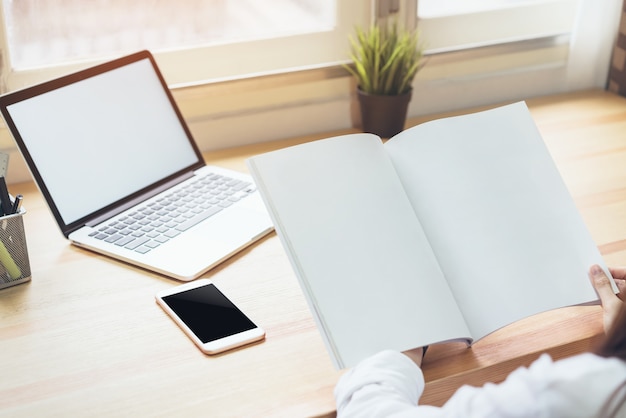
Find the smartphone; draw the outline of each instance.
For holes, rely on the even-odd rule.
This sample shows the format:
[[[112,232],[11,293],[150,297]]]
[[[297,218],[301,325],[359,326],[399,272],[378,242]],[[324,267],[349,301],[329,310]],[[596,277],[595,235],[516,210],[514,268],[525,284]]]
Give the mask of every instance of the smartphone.
[[[201,350],[207,354],[215,354],[264,339],[265,331],[253,322],[208,279],[198,279],[198,280],[158,292],[156,296],[156,301],[163,309]]]

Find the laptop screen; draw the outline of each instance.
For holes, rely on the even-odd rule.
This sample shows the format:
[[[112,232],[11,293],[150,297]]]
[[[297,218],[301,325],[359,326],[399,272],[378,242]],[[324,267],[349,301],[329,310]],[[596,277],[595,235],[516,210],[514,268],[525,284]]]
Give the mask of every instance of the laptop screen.
[[[37,171],[35,175],[44,186],[65,225],[77,221],[199,162],[201,158],[178,116],[159,77],[153,68],[150,58],[147,58],[78,79],[48,91],[44,90],[6,106],[8,114]]]

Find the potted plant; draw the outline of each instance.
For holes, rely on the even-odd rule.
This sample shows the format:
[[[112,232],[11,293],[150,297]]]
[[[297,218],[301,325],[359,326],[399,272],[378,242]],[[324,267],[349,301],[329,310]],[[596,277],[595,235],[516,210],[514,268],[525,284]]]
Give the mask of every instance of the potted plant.
[[[408,106],[412,96],[412,81],[424,64],[423,51],[417,31],[401,28],[395,22],[372,24],[367,30],[356,27],[356,37],[350,37],[352,64],[344,67],[355,77],[363,127],[363,131],[374,133],[385,138],[389,138],[404,129]]]

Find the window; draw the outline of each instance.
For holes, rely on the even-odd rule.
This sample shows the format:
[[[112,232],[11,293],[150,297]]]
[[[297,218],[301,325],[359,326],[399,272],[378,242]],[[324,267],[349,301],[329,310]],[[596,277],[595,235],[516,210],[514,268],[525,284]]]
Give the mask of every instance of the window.
[[[120,0],[101,1],[95,4],[79,0],[48,1],[26,0],[5,0],[5,6],[11,62],[16,69],[41,67],[79,59],[89,59],[102,56],[109,56],[146,48],[161,51],[171,49],[181,49],[294,35],[330,30],[334,25],[335,15],[332,1],[303,0],[299,1],[277,0],[269,9],[267,3],[248,0],[238,1],[212,0],[187,0],[183,3],[167,1],[138,0],[131,2]]]
[[[430,61],[418,77],[418,93],[429,97],[428,104],[412,109],[416,114],[428,113],[513,100],[586,88],[602,88],[606,79],[612,46],[616,35],[621,1],[611,0],[604,2],[602,8],[590,0],[419,0],[416,15],[417,25],[425,40]]]
[[[347,60],[349,45],[347,38],[356,24],[368,24],[375,10],[378,16],[396,15],[409,25],[417,25],[426,43],[428,62],[416,78],[408,116],[417,116],[582,89],[604,87],[621,12],[622,0],[604,0],[601,7],[593,0],[199,0],[176,2],[164,0],[92,0],[2,0],[4,24],[2,51],[2,88],[16,89],[140,48],[152,49],[197,142],[203,151],[350,128],[357,113],[352,81],[338,63]],[[5,128],[0,130],[0,148],[12,150],[13,144]]]
[[[345,56],[345,37],[355,23],[365,21],[369,11],[366,3],[358,1],[312,0],[187,0],[181,3],[164,0],[101,0],[94,2],[79,0],[3,0],[6,38],[5,73],[9,88],[14,88],[75,69],[86,64],[142,49],[149,49],[156,55],[169,83],[175,85],[281,71],[288,69],[307,67],[339,61]]]
[[[579,0],[469,0],[465,1],[451,0],[419,0],[418,15],[420,28],[429,40],[429,49],[433,52],[441,52],[542,38],[561,36],[568,37],[573,30],[578,8]]]
[[[578,9],[578,0],[430,0],[420,0],[417,13],[418,25],[426,41],[426,48],[433,61],[422,76],[426,79],[440,79],[442,75],[451,79],[461,77],[483,77],[488,74],[502,74],[507,71],[534,70],[541,68],[565,66],[567,62]]]

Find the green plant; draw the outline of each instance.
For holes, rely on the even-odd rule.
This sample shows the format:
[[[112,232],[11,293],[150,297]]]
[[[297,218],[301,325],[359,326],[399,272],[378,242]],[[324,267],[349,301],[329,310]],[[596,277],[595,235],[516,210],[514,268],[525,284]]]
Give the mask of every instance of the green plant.
[[[412,82],[415,76],[424,64],[423,51],[417,31],[400,28],[395,22],[391,24],[372,24],[367,31],[360,27],[356,27],[356,37],[350,36],[352,65],[345,65],[346,69],[355,77],[359,88],[366,93],[382,95],[395,95],[408,92],[411,88]]]

